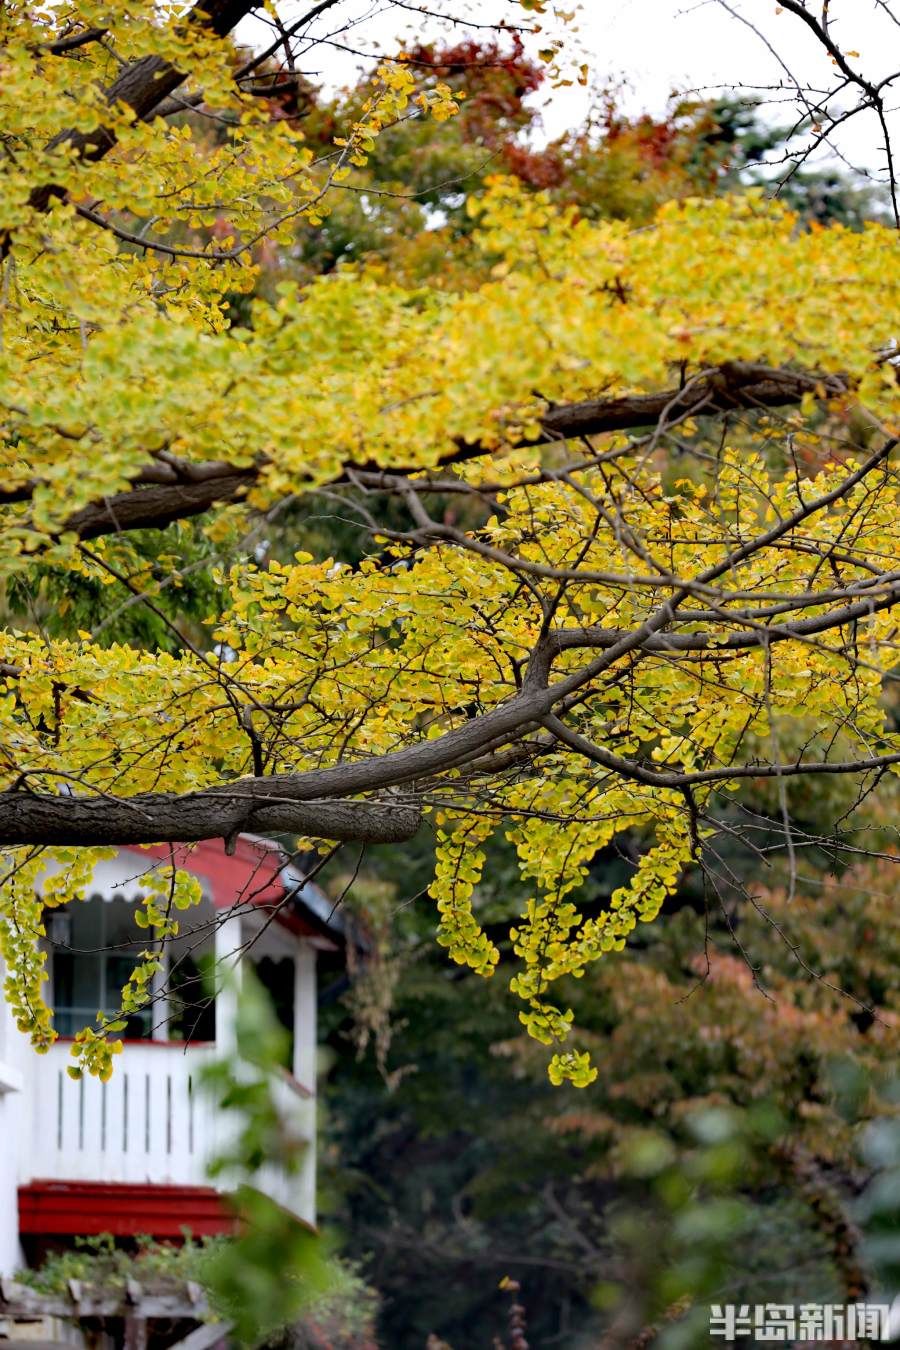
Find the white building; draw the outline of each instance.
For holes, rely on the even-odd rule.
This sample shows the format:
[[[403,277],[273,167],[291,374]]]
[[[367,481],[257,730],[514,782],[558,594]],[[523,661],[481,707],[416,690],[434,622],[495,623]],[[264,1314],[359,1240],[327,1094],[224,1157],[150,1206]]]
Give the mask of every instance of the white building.
[[[48,919],[50,1001],[60,1038],[46,1055],[37,1055],[15,1026],[5,1005],[0,1005],[0,1276],[79,1234],[179,1238],[186,1227],[196,1236],[228,1231],[234,1220],[205,1171],[222,1138],[223,1122],[197,1087],[198,1069],[211,1058],[233,1047],[235,992],[219,987],[222,973],[253,963],[292,1036],[292,1059],[274,1085],[297,1134],[308,1140],[299,1174],[287,1177],[273,1170],[264,1183],[274,1198],[308,1224],[315,1222],[316,953],[339,948],[340,938],[324,894],[291,869],[276,844],[242,835],[230,857],[219,839],[176,851],[177,864],[199,877],[203,890],[202,905],[181,915],[182,931],[169,945],[153,1007],[131,1020],[110,1082],[68,1076],[70,1037],[100,1011],[115,1012],[121,988],[147,938],[134,926],[134,906],[149,868],[169,859],[169,848],[125,849],[95,870],[91,897],[53,912]],[[212,1000],[200,976],[212,970],[218,991]]]

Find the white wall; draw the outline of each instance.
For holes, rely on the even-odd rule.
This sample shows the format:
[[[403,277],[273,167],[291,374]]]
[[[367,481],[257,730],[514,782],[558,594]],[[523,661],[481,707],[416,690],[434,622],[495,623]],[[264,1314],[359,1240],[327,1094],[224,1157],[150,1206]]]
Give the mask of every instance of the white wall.
[[[308,1104],[307,1126],[309,1145],[303,1157],[302,1169],[298,1181],[297,1212],[314,1224],[316,1220],[317,1135],[318,1125],[316,1109],[317,1047],[317,953],[311,943],[303,942],[298,948],[295,958],[294,1048],[293,1076],[299,1084],[313,1094]]]
[[[6,1003],[0,995],[0,1275],[10,1275],[23,1264],[18,1235],[18,1200],[17,1195],[19,1147],[23,1129],[24,1097],[23,1051],[34,1055],[14,1024]],[[0,960],[0,982],[5,973]]]
[[[188,1079],[206,1056],[233,1048],[234,986],[218,994],[216,1047],[127,1045],[115,1064],[113,1081],[106,1087],[93,1080],[78,1085],[65,1074],[69,1047],[60,1043],[40,1057],[17,1029],[0,995],[0,1275],[7,1276],[24,1264],[18,1236],[18,1184],[39,1178],[198,1183],[205,1181],[204,1156],[214,1145],[223,1122],[213,1121],[202,1097],[187,1099]],[[276,955],[290,955],[295,961],[294,1076],[314,1095],[316,1075],[316,953],[313,945],[261,920],[221,916],[214,943],[220,976],[241,963],[234,958],[257,925],[264,928],[259,947]],[[295,1117],[298,1132],[310,1140],[299,1178],[271,1177],[271,1193],[310,1223],[315,1223],[315,1100],[283,1084],[284,1108]],[[137,868],[124,849],[99,878],[105,890],[132,885]]]

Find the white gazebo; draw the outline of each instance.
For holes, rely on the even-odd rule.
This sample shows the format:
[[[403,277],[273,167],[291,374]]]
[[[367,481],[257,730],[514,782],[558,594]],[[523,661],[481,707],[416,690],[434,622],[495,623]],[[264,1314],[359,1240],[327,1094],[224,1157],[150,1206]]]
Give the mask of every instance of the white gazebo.
[[[223,1125],[198,1087],[198,1070],[213,1057],[234,1050],[235,987],[247,962],[253,963],[292,1039],[291,1060],[278,1075],[274,1086],[295,1133],[308,1142],[299,1174],[267,1172],[265,1186],[275,1199],[309,1225],[315,1222],[316,952],[340,947],[341,937],[324,894],[289,866],[280,848],[268,841],[241,835],[229,855],[220,839],[176,850],[176,863],[201,879],[203,902],[182,916],[182,932],[168,944],[151,1007],[130,1019],[110,1082],[69,1076],[70,1038],[101,1011],[115,1012],[121,987],[147,939],[134,925],[134,908],[150,869],[170,861],[169,847],[123,849],[95,869],[89,898],[48,914],[49,998],[59,1038],[46,1055],[38,1055],[16,1028],[4,1004],[0,1012],[0,1274],[7,1275],[44,1246],[91,1233],[179,1238],[186,1227],[196,1236],[227,1231],[233,1221],[206,1169],[221,1142]]]

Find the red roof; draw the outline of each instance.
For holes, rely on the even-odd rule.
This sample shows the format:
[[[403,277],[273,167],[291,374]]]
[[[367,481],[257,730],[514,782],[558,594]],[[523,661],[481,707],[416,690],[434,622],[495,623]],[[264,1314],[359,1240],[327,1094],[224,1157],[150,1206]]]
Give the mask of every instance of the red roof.
[[[293,906],[282,905],[289,892],[280,876],[287,860],[281,848],[272,841],[240,834],[233,842],[233,853],[226,853],[224,839],[205,840],[195,844],[151,845],[141,848],[141,852],[168,862],[173,860],[180,869],[200,877],[216,909],[229,910],[236,904],[277,909],[276,919],[298,936],[316,936],[320,931],[297,914]]]
[[[217,909],[231,908],[237,899],[254,904],[274,904],[282,900],[286,892],[279,875],[286,861],[282,850],[273,842],[240,835],[233,842],[234,853],[227,855],[223,839],[206,840],[195,844],[152,845],[142,848],[141,852],[168,861],[173,860],[178,867],[199,877],[208,883],[207,890]]]

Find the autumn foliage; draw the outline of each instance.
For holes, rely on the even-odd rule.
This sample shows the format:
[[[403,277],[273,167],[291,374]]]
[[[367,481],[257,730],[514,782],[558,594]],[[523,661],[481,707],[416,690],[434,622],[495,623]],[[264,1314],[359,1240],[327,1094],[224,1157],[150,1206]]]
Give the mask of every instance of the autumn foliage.
[[[508,934],[521,1024],[547,1051],[551,1081],[586,1086],[598,1077],[564,990],[659,916],[687,866],[702,859],[744,782],[774,783],[789,851],[787,779],[847,777],[860,802],[892,780],[900,745],[881,693],[895,653],[898,384],[885,348],[899,298],[894,232],[809,229],[759,190],[709,201],[684,192],[696,129],[606,118],[606,160],[560,144],[566,170],[547,192],[516,135],[540,73],[520,45],[420,49],[380,63],[320,145],[258,79],[255,57],[237,66],[227,32],[246,7],[223,2],[189,13],[137,3],[124,16],[87,5],[72,30],[18,8],[4,12],[5,221],[0,399],[3,421],[2,572],[12,594],[49,573],[104,587],[152,612],[173,639],[167,651],[76,626],[49,635],[22,604],[11,606],[1,639],[2,844],[8,855],[0,933],[16,1019],[41,1048],[55,1035],[43,999],[43,917],[35,888],[50,855],[61,865],[43,905],[75,900],[104,848],[260,832],[316,841],[394,844],[433,831],[438,939],[455,963],[491,978],[501,949],[478,915],[478,888],[491,839],[511,843],[528,893]],[[391,250],[332,251],[330,267],[293,268],[311,233],[337,231],[345,201],[372,219],[368,198],[404,196],[380,174],[391,133],[462,126],[463,151],[498,157],[480,192],[462,195],[453,269],[433,284],[426,268],[390,266]],[[289,502],[314,495],[358,523],[368,542],[355,563],[295,547],[271,557],[258,536]],[[189,541],[204,540],[213,593],[193,635],[165,605],[132,530],[169,530],[173,579]],[[637,832],[642,856],[602,910],[586,914],[574,897],[598,851]],[[646,166],[637,204],[612,214],[575,180],[618,161]],[[76,1044],[80,1062],[105,1075],[121,1019],[100,1019]],[[150,949],[123,994],[124,1013],[145,1002],[158,956]],[[180,921],[150,893],[145,922],[166,937]],[[176,910],[195,899],[185,879],[172,882]],[[407,163],[421,164],[426,142],[411,140]]]

